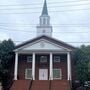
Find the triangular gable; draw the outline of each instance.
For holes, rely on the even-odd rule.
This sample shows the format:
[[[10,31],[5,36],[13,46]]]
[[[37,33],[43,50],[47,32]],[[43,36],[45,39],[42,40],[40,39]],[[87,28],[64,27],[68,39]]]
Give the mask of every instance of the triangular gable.
[[[58,45],[43,39],[43,40],[40,39],[39,41],[29,44],[21,49],[24,50],[53,50],[66,51],[66,48],[61,47]]]
[[[46,36],[40,36],[42,37],[38,37],[26,42],[22,44],[18,45],[14,51],[25,50],[57,50],[66,51],[67,50],[72,51],[74,48],[75,50],[75,48],[61,41],[59,41],[50,37]]]

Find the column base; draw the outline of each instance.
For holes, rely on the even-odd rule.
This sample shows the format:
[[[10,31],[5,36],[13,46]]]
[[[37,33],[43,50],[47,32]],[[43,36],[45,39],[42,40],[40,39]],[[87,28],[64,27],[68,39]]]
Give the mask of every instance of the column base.
[[[17,77],[17,75],[15,75],[14,78],[14,80],[18,80]]]

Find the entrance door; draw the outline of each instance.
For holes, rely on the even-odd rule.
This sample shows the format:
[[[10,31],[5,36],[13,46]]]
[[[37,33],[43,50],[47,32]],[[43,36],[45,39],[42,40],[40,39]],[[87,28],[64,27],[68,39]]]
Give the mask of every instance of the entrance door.
[[[39,80],[48,80],[48,69],[39,69]]]

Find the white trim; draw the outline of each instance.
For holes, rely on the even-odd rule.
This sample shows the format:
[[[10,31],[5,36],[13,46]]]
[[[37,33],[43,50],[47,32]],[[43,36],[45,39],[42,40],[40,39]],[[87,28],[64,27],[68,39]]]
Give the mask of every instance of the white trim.
[[[70,75],[69,79],[72,80],[72,73],[71,68],[72,70],[71,65],[71,54],[70,56],[70,67],[69,65],[70,69]]]
[[[46,42],[56,46],[60,48],[62,48],[66,50],[71,50],[69,49],[64,47],[52,42],[44,39],[41,40],[45,41],[46,41]]]
[[[29,46],[33,46],[31,45],[38,43],[42,41],[46,41],[46,42],[58,47],[61,48],[65,49],[67,51],[73,51],[69,49],[59,45],[52,42],[45,39],[40,39],[36,41],[23,46],[19,48],[14,50],[15,51],[16,51],[20,50]]]
[[[45,54],[43,53],[48,54],[51,52],[55,54],[60,54],[58,53],[63,54],[67,54],[68,51],[63,51],[51,50],[23,50],[25,51],[20,51],[17,53],[22,54],[32,54],[34,52],[37,54]]]
[[[52,50],[54,51],[48,50],[43,50],[45,51],[41,50],[43,51],[39,50],[29,50],[31,51],[27,50],[29,51],[20,51],[17,53],[22,54],[32,54],[34,52],[37,54],[50,54],[50,52],[51,52],[55,54],[67,54],[68,51],[58,51]]]
[[[32,79],[32,77],[30,78],[27,77],[27,71],[30,70],[31,70],[31,75],[32,73],[32,69],[27,68],[26,70],[25,68],[25,79]]]
[[[31,63],[32,62],[32,56],[27,56],[27,63]],[[30,58],[31,60],[29,60]]]
[[[60,63],[60,55],[56,56],[55,54],[54,57],[53,62],[56,63]],[[57,58],[57,56],[59,60],[54,59]]]
[[[40,63],[47,63],[47,56],[40,56]]]
[[[15,55],[15,61],[14,74],[14,80],[18,80],[17,79],[18,67],[18,52],[16,52]]]
[[[62,70],[60,69],[52,69],[55,70],[60,70],[60,78],[54,78],[53,76],[53,79],[58,79],[56,80],[60,79],[61,81],[62,77]]]

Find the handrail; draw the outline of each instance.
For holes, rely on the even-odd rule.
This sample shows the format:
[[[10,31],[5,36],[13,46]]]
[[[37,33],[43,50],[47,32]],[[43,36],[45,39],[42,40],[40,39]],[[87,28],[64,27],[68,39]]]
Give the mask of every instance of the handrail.
[[[31,79],[31,82],[29,86],[29,90],[31,90],[32,85],[33,81],[33,79]]]

